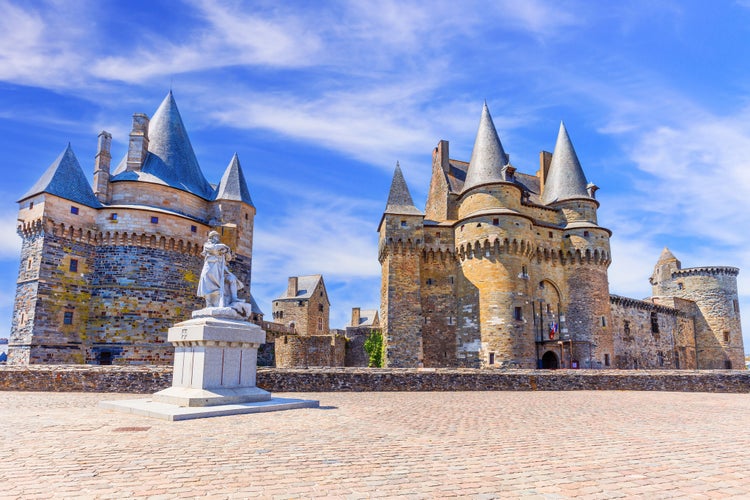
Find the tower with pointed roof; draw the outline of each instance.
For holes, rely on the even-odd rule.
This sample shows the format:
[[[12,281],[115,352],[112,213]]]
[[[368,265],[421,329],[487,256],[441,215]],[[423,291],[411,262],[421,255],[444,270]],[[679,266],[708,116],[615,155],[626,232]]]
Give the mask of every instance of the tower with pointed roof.
[[[383,345],[386,367],[418,367],[423,361],[422,337],[423,317],[421,311],[421,288],[420,265],[423,242],[424,215],[414,204],[399,164],[397,164],[394,173],[385,210],[379,225],[379,259],[382,271],[381,290],[381,307],[384,313],[380,319],[384,330]]]
[[[171,90],[151,118],[141,113],[134,114],[127,152],[115,169],[110,168],[112,135],[104,131],[99,135],[92,188],[70,144],[19,201],[19,233],[22,238],[22,251],[9,347],[9,362],[18,364],[39,363],[172,363],[172,346],[166,342],[167,327],[186,318],[202,304],[195,292],[202,261],[201,250],[209,230],[216,230],[237,255],[229,266],[245,287],[242,293],[249,294],[252,256],[252,240],[255,211],[239,159],[235,153],[217,186],[210,185],[202,172]]]

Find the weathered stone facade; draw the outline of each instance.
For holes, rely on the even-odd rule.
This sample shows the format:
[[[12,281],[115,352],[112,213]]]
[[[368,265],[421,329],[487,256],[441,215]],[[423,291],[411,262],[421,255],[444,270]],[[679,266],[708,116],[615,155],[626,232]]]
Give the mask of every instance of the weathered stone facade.
[[[234,156],[217,188],[209,185],[200,171],[171,92],[149,123],[147,115],[135,114],[128,155],[110,174],[110,136],[104,131],[99,137],[99,146],[94,165],[94,191],[88,183],[71,148],[67,148],[33,187],[20,199],[18,232],[23,240],[9,348],[10,364],[61,363],[129,364],[172,363],[173,347],[166,342],[167,329],[174,323],[190,318],[190,312],[202,306],[195,292],[203,259],[200,254],[208,232],[215,229],[236,254],[229,268],[246,287],[240,292],[249,302],[253,224],[255,212],[238,159]]]
[[[654,297],[647,302],[610,296],[607,271],[611,261],[609,241],[611,232],[598,224],[596,186],[587,182],[565,127],[561,125],[554,153],[541,152],[539,170],[534,176],[517,172],[503,148],[485,104],[470,163],[450,159],[448,141],[440,141],[433,152],[432,176],[424,213],[415,207],[398,165],[380,226],[379,259],[382,265],[381,312],[388,367],[581,368],[741,368],[743,350],[738,307],[735,268],[666,269],[654,271]],[[652,312],[659,326],[652,334]]]

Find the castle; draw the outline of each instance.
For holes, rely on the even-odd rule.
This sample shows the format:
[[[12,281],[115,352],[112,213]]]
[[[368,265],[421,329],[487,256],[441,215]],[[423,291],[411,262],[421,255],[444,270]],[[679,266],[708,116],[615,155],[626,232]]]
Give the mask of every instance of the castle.
[[[588,184],[565,127],[561,125],[554,153],[542,152],[537,175],[522,174],[509,162],[485,104],[470,162],[449,159],[448,141],[440,141],[433,153],[432,175],[425,212],[416,209],[398,165],[380,224],[379,259],[382,265],[381,312],[355,309],[346,332],[329,330],[329,299],[321,275],[290,277],[286,291],[273,302],[273,322],[266,321],[250,293],[253,233],[255,210],[239,160],[235,154],[217,185],[210,184],[202,173],[171,91],[153,115],[135,114],[126,157],[111,170],[111,134],[100,133],[91,186],[69,145],[19,201],[18,229],[22,246],[8,354],[8,363],[171,364],[174,350],[166,341],[167,329],[203,305],[195,293],[206,234],[215,229],[236,254],[230,269],[245,286],[240,293],[253,307],[249,318],[269,333],[258,361],[286,366],[338,365],[363,366],[363,339],[382,329],[386,363],[391,367],[648,368],[742,368],[743,352],[735,267],[682,268],[680,261],[665,248],[651,278],[653,296],[642,301],[609,294],[607,270],[610,263],[609,230],[597,224],[596,185]]]
[[[253,317],[261,314],[249,293],[251,273],[253,230],[255,211],[238,157],[232,157],[218,185],[209,184],[201,171],[171,91],[150,119],[144,114],[135,114],[126,157],[111,170],[111,134],[101,132],[94,164],[93,190],[69,144],[30,190],[19,199],[18,232],[23,240],[9,346],[9,363],[88,363],[105,364],[172,363],[173,349],[166,341],[166,331],[173,323],[190,318],[190,312],[203,306],[196,294],[197,274],[202,265],[201,249],[209,230],[216,230],[236,254],[230,269],[245,286],[241,293],[253,304]]]
[[[570,368],[637,368],[708,369],[745,368],[736,279],[737,267],[703,267],[682,269],[680,262],[665,248],[651,276],[652,298],[639,300],[610,295],[607,270],[611,262],[609,239],[612,232],[597,223],[596,185],[587,181],[565,126],[561,124],[553,153],[540,152],[540,170],[533,176],[516,171],[502,145],[485,103],[469,163],[449,158],[449,143],[441,140],[433,152],[432,174],[424,213],[415,206],[398,164],[379,226],[379,260],[382,266],[381,321],[387,365],[393,367]]]

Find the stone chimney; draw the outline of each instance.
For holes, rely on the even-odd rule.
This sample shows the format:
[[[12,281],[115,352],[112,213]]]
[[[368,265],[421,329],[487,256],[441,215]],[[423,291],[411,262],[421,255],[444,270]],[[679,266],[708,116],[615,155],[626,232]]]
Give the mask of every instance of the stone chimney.
[[[298,290],[298,277],[289,277],[288,282],[287,298],[288,297],[296,297]]]
[[[355,307],[353,308],[352,309],[352,314],[351,327],[355,327],[359,326],[361,315],[361,310],[359,307]]]
[[[540,179],[540,197],[543,192],[545,183],[548,176],[549,169],[551,164],[552,157],[552,153],[545,151],[540,151],[540,169],[537,174]]]
[[[98,137],[97,153],[95,157],[94,174],[94,194],[99,201],[104,204],[109,203],[109,186],[111,155],[110,151],[112,136],[107,131],[102,131]]]
[[[142,168],[148,151],[149,141],[148,135],[149,119],[147,115],[139,113],[133,114],[133,127],[131,132],[127,157],[127,171],[138,171]]]

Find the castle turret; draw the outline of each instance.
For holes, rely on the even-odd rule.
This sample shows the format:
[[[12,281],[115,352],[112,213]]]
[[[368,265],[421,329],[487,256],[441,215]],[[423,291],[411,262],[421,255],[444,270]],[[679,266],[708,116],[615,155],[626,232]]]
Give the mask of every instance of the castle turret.
[[[102,131],[98,137],[97,153],[95,158],[94,179],[94,194],[99,201],[104,204],[109,203],[109,185],[111,156],[110,151],[112,136],[107,131]]]
[[[611,261],[609,241],[610,231],[597,225],[597,213],[598,203],[592,196],[593,192],[586,180],[583,170],[564,124],[561,122],[556,143],[544,184],[542,202],[561,211],[563,227],[563,251],[570,269],[567,274],[568,304],[566,315],[566,322],[572,344],[572,357],[584,368],[607,368],[613,366],[614,344],[612,329],[607,269]]]
[[[424,244],[424,215],[414,204],[399,165],[397,163],[393,178],[385,211],[379,225],[379,260],[382,267],[381,298],[383,338],[386,366],[395,367],[418,367],[423,360],[422,345],[422,335],[423,317],[421,309],[420,284],[420,254]]]
[[[213,205],[214,218],[217,223],[215,227],[217,231],[221,232],[223,241],[225,241],[239,253],[249,258],[251,254],[253,235],[255,210],[241,165],[237,154],[235,153],[225,171],[217,188]]]

